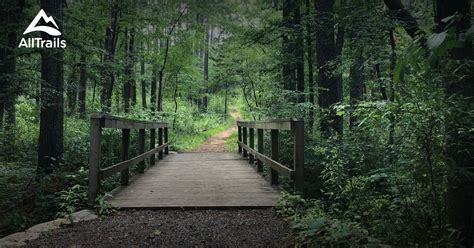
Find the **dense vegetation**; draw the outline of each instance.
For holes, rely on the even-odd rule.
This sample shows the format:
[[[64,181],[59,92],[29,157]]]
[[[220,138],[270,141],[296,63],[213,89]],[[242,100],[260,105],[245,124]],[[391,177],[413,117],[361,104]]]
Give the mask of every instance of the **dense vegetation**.
[[[244,118],[256,120],[298,116],[305,119],[305,191],[282,194],[278,211],[291,221],[295,242],[315,246],[348,245],[356,246],[376,242],[404,247],[411,246],[442,247],[463,245],[469,247],[474,243],[473,188],[474,125],[473,44],[474,32],[471,1],[413,0],[365,1],[361,0],[193,1],[135,1],[43,0],[39,1],[11,0],[1,2],[0,106],[0,233],[4,235],[86,206],[86,190],[88,170],[89,130],[88,115],[97,111],[131,118],[166,121],[172,124],[171,139],[173,151],[191,151],[209,136],[230,126],[233,121],[228,114],[231,105],[238,109]],[[39,37],[39,32],[21,35],[40,8],[54,18],[68,47],[51,49],[17,47],[22,37]],[[103,164],[120,161],[118,130],[108,130],[103,132],[107,149],[103,151]],[[95,207],[106,214],[109,207],[101,194]],[[112,178],[104,183],[104,194],[116,186],[118,179]],[[231,135],[226,146],[228,150],[235,146],[236,135]],[[132,142],[136,142],[137,134],[132,132]],[[44,39],[52,37],[42,33]]]

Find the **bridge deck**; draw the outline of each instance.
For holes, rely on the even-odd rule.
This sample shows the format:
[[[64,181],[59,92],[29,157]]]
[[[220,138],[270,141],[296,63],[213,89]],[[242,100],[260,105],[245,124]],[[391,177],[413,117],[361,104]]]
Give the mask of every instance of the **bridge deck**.
[[[136,177],[129,186],[118,188],[110,201],[113,206],[123,208],[145,208],[190,207],[270,207],[275,205],[279,190],[272,186],[265,180],[237,153],[183,153],[181,154],[170,154],[149,169],[143,174]]]

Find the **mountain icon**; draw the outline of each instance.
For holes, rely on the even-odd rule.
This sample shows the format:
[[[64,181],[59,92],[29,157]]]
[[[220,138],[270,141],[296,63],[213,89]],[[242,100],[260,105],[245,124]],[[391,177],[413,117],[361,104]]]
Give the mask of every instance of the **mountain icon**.
[[[24,32],[23,34],[25,34],[36,31],[41,31],[46,33],[52,36],[57,36],[61,35],[61,32],[57,29],[59,29],[58,26],[51,15],[49,18],[42,8]],[[56,28],[56,29],[52,27],[46,26],[36,26],[41,19],[43,19],[45,23],[49,23],[51,22]]]

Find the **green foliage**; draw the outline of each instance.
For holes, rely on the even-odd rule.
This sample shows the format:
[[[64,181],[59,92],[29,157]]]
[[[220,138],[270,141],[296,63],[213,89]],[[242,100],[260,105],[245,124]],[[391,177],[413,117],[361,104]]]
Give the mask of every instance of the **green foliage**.
[[[282,193],[277,204],[277,209],[280,214],[291,221],[290,225],[294,239],[298,246],[319,247],[359,247],[369,245],[369,240],[367,231],[361,228],[355,223],[345,222],[332,218],[329,214],[324,211],[323,203],[319,201],[312,201],[306,200],[300,196],[286,193]]]
[[[59,192],[59,211],[57,215],[62,217],[67,216],[86,206],[84,203],[87,201],[87,188],[81,185],[75,185],[70,188],[63,190]]]
[[[102,194],[97,197],[96,202],[95,208],[100,217],[106,216],[112,214],[115,210],[111,204],[106,200],[112,196],[109,194]]]

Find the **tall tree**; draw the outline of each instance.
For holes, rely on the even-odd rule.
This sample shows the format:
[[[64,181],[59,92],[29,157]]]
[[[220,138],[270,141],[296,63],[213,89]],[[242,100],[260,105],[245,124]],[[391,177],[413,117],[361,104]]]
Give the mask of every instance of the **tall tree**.
[[[168,61],[170,42],[171,36],[176,27],[179,23],[181,18],[185,13],[185,11],[184,10],[180,10],[179,16],[177,18],[172,24],[171,28],[169,30],[166,35],[165,42],[165,52],[162,65],[159,72],[158,92],[157,109],[159,112],[163,111],[162,105],[163,99],[162,100],[163,95],[164,87],[163,85],[165,69]]]
[[[284,33],[282,41],[282,53],[283,57],[282,66],[282,71],[283,87],[285,90],[294,91],[296,90],[297,79],[296,70],[296,60],[295,51],[296,53],[295,31],[294,29],[296,24],[295,21],[295,17],[296,1],[290,0],[283,1],[282,17],[283,21]],[[295,99],[290,98],[290,101],[295,102]]]
[[[312,43],[313,35],[313,29],[311,25],[313,18],[313,13],[311,10],[312,6],[310,0],[305,0],[306,16],[306,45],[307,53],[308,75],[308,83],[307,81],[308,89],[308,100],[311,105],[309,111],[308,120],[308,124],[309,130],[312,130],[314,123],[314,116],[315,110],[313,106],[315,103],[315,96],[314,91],[315,87],[314,83],[313,66],[313,41]]]
[[[67,105],[68,110],[67,114],[69,115],[73,115],[75,113],[77,100],[78,90],[76,79],[76,64],[75,57],[74,55],[73,61],[73,65],[71,65],[69,80],[66,87]]]
[[[43,49],[41,52],[41,91],[40,95],[41,99],[40,122],[39,146],[38,156],[37,179],[45,175],[52,173],[55,168],[59,166],[62,161],[63,155],[63,133],[64,103],[63,92],[64,88],[63,75],[63,49],[59,48],[53,49]],[[41,0],[41,7],[45,12],[54,17],[58,26],[60,31],[62,31],[63,23],[63,0]],[[55,38],[42,31],[42,39],[51,39]]]
[[[80,62],[79,66],[80,68],[78,96],[79,108],[79,112],[80,118],[84,119],[86,115],[86,96],[87,84],[86,63],[86,56],[83,52],[80,57]]]
[[[337,62],[338,50],[336,46],[335,35],[335,27],[333,9],[335,1],[333,0],[316,0],[315,5],[317,20],[315,31],[316,37],[316,53],[319,90],[319,105],[323,111],[327,113],[326,117],[322,118],[321,123],[321,130],[324,134],[328,134],[332,129],[338,133],[342,134],[343,130],[343,124],[341,116],[336,115],[335,111],[331,107],[335,104],[342,101],[342,82],[340,74],[336,72],[338,63]]]
[[[111,65],[114,59],[116,47],[118,36],[118,22],[119,14],[120,10],[117,2],[114,2],[110,8],[110,23],[108,27],[106,27],[105,42],[104,44],[105,48],[104,63],[105,67],[102,73],[102,89],[101,100],[102,110],[105,112],[110,112],[112,104],[112,99],[113,89],[115,81],[115,77],[113,69]]]
[[[145,59],[143,55],[140,61],[140,69],[141,83],[140,82],[141,89],[141,96],[142,108],[145,109],[147,108],[146,97],[146,89],[145,70]]]
[[[16,71],[16,48],[18,44],[18,40],[17,33],[19,28],[18,23],[25,4],[25,0],[17,0],[10,4],[2,5],[2,23],[6,29],[5,36],[2,37],[2,45],[0,55],[0,107],[1,107],[0,124],[3,124],[4,137],[3,143],[4,143],[6,159],[11,159],[14,145],[15,137],[14,127],[16,123],[16,111],[15,106],[19,89]],[[5,118],[4,123],[3,122],[3,118]]]
[[[203,73],[204,87],[204,91],[202,101],[202,106],[204,111],[207,111],[208,106],[209,82],[209,53],[211,45],[212,40],[211,33],[212,29],[211,25],[208,24],[208,20],[207,17],[204,17],[204,23],[206,26],[205,44],[204,48],[203,65]]]
[[[124,112],[129,112],[131,96],[131,78],[132,74],[130,50],[130,35],[128,29],[125,29],[124,47],[125,49],[125,66],[123,84],[122,94],[124,106]]]
[[[471,169],[474,163],[474,135],[464,130],[474,130],[474,119],[471,114],[465,114],[472,112],[472,106],[474,106],[474,77],[472,73],[474,69],[472,62],[474,58],[472,47],[472,40],[464,39],[464,43],[462,48],[454,48],[449,51],[450,59],[455,60],[453,68],[456,68],[456,73],[449,73],[445,78],[445,89],[447,102],[449,109],[446,119],[446,152],[447,160],[450,170],[448,177],[447,204],[449,222],[457,229],[461,231],[463,243],[466,247],[474,247],[474,200],[473,195],[474,181]],[[462,43],[462,40],[459,35],[466,32],[471,26],[471,0],[450,1],[444,0],[436,0],[436,12],[435,19],[438,32],[442,32],[447,28],[448,22],[443,21],[443,19],[457,14],[461,18],[453,18],[453,26],[456,30],[457,37]],[[467,66],[458,67],[463,63]]]

